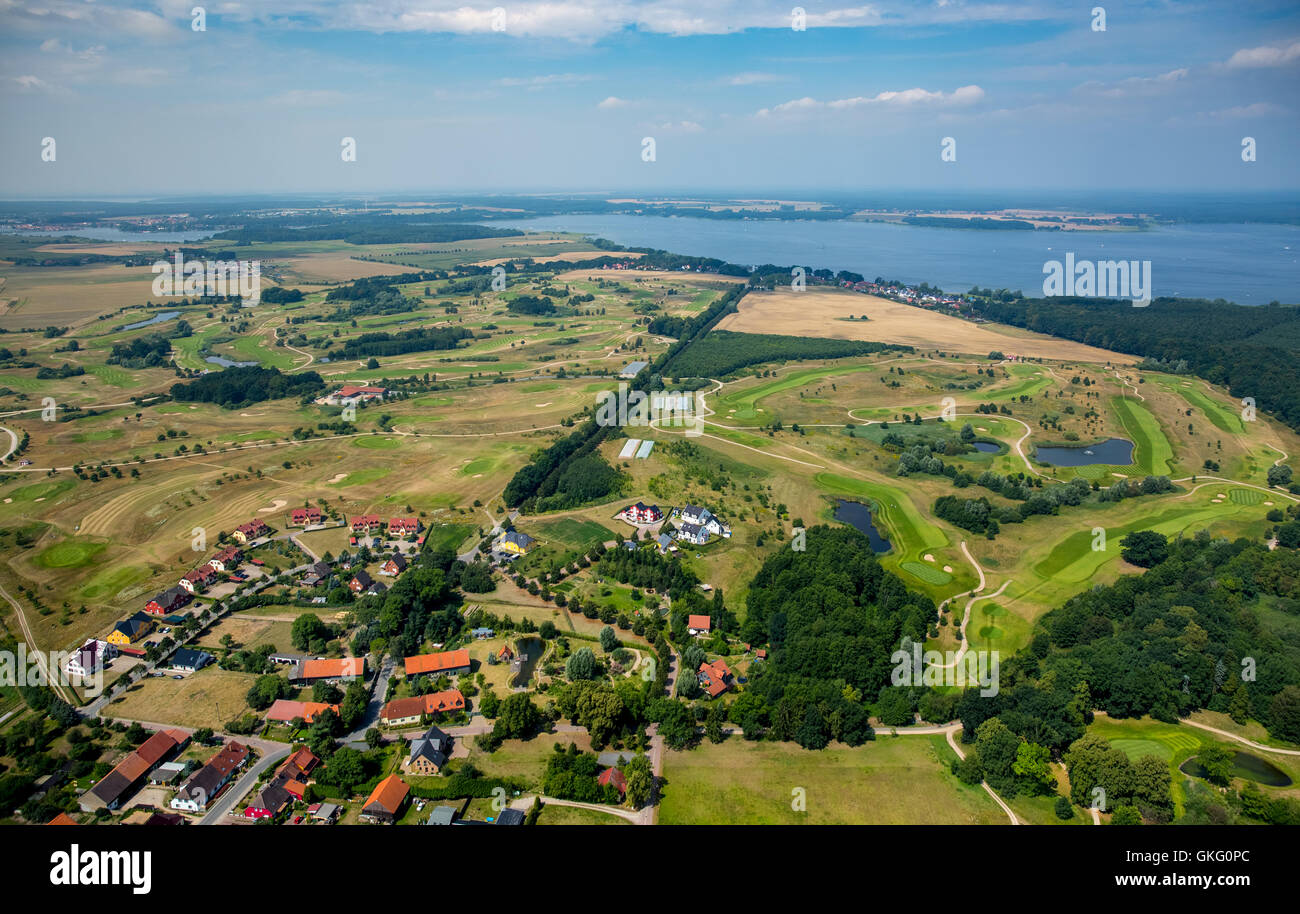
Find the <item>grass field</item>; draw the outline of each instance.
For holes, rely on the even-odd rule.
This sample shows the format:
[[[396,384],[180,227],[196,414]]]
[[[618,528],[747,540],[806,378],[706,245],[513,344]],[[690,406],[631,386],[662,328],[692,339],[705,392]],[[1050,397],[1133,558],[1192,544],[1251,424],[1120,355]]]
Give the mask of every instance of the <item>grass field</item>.
[[[881,737],[855,749],[834,744],[821,752],[810,752],[793,743],[749,742],[734,737],[719,744],[704,743],[690,752],[666,752],[659,824],[1006,824],[1006,816],[980,787],[965,785],[947,770],[953,755],[942,735]],[[806,799],[805,813],[791,807],[800,789]]]
[[[221,729],[224,724],[248,710],[246,695],[256,677],[251,674],[237,673],[209,667],[178,681],[166,677],[145,679],[131,687],[123,697],[113,700],[104,711],[105,715],[118,718],[159,722],[197,728],[206,727]]]
[[[1168,475],[1173,472],[1173,450],[1154,415],[1142,405],[1136,401],[1122,397],[1114,397],[1110,404],[1135,444],[1133,459],[1134,469],[1147,475]]]

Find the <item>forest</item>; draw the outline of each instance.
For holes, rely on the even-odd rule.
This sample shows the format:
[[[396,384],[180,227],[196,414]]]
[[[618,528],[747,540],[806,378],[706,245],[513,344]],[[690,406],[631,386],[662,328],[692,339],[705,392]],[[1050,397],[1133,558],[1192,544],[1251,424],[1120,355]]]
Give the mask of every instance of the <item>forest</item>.
[[[238,408],[257,402],[312,394],[326,386],[320,375],[313,371],[284,375],[278,369],[256,366],[228,368],[218,372],[210,372],[191,381],[174,384],[169,391],[172,398],[181,402],[215,403],[229,409]]]

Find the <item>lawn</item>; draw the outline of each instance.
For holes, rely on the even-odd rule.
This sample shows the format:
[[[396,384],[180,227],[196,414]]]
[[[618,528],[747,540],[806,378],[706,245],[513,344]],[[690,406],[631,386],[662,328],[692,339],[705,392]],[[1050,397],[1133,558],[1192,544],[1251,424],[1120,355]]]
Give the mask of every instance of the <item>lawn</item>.
[[[251,674],[231,672],[209,667],[178,681],[169,677],[147,678],[131,687],[125,695],[112,701],[103,712],[107,717],[159,722],[197,728],[205,726],[220,730],[229,721],[249,710],[245,697],[256,677]]]
[[[837,744],[822,751],[808,751],[793,743],[745,741],[735,737],[718,744],[705,743],[689,752],[666,751],[659,823],[672,824],[1006,824],[1008,819],[980,787],[963,784],[947,769],[953,754],[942,735],[883,737],[854,749]],[[804,813],[791,808],[800,789],[806,799]]]
[[[1172,448],[1154,415],[1139,403],[1124,397],[1112,397],[1111,407],[1136,445],[1133,457],[1135,469],[1150,475],[1167,475],[1172,472],[1173,460]]]

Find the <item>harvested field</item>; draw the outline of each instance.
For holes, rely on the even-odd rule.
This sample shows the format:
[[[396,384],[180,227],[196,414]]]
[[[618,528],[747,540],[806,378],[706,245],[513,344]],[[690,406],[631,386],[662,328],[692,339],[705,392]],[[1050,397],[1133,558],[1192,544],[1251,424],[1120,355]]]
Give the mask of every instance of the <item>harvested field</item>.
[[[1011,355],[1100,363],[1133,364],[1135,358],[1082,344],[988,324],[976,324],[937,312],[859,293],[811,289],[801,292],[782,290],[747,294],[739,304],[737,313],[726,316],[717,328],[741,332],[862,340],[911,345],[921,349],[938,349],[984,355],[996,350]],[[851,322],[839,319],[864,313],[871,318],[864,322]]]

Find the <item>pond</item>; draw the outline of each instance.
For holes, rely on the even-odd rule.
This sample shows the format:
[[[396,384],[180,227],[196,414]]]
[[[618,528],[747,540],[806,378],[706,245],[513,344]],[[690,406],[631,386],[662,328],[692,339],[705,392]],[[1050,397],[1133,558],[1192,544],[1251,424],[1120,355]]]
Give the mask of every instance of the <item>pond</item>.
[[[179,316],[179,311],[160,312],[151,318],[126,325],[120,329],[125,331],[137,329],[157,324],[171,320]]]
[[[1037,460],[1053,466],[1066,467],[1098,465],[1131,465],[1134,447],[1133,442],[1119,438],[1111,438],[1093,445],[1069,447],[1037,447],[1035,455]]]
[[[978,451],[984,453],[996,454],[1001,450],[1000,446],[994,443],[976,440],[969,443]]]
[[[221,356],[208,356],[205,360],[206,362],[228,368],[231,367],[250,367],[259,365],[260,363],[256,361],[234,361]]]
[[[544,643],[540,637],[531,636],[518,638],[514,645],[518,662],[518,670],[512,675],[511,684],[514,688],[526,685],[531,679],[533,672],[544,653]]]
[[[1285,787],[1292,784],[1292,780],[1287,774],[1267,760],[1247,752],[1237,751],[1234,756],[1230,775],[1274,787]],[[1179,770],[1191,776],[1204,779],[1207,774],[1194,755],[1179,766]]]
[[[868,536],[873,552],[880,553],[888,552],[892,548],[890,543],[880,532],[874,524],[872,513],[870,507],[859,502],[837,499],[837,504],[834,516],[836,520],[849,525]]]

